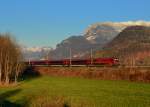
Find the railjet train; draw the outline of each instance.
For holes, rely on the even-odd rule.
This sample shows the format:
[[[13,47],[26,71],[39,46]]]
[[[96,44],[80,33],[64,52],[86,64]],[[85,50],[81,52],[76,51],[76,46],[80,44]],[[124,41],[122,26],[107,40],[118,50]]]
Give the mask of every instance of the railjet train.
[[[97,58],[93,59],[71,59],[55,60],[44,60],[32,61],[28,61],[24,62],[28,65],[35,66],[41,66],[39,65],[43,66],[41,65],[46,66],[46,65],[48,66],[52,66],[56,65],[63,66],[77,66],[81,65],[90,66],[94,65],[92,66],[96,65],[95,66],[101,65],[106,66],[110,66],[119,65],[119,60],[116,58]]]

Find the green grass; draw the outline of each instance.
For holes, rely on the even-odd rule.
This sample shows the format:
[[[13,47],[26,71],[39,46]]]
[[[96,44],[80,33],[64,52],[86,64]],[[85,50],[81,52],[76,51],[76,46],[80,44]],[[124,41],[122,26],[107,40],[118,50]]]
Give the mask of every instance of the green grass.
[[[75,106],[79,105],[83,105],[88,104],[85,106],[104,107],[150,107],[150,84],[140,83],[136,83],[124,81],[112,81],[100,80],[77,78],[54,77],[47,76],[44,76],[42,77],[36,78],[31,80],[27,80],[22,82],[18,85],[14,87],[5,88],[7,87],[0,88],[0,98],[8,101],[9,102],[22,105],[29,103],[30,106],[35,103],[39,103],[39,100],[36,100],[36,98],[40,99],[44,99],[45,96],[49,100],[55,101],[55,99],[60,97],[60,99],[62,98],[65,102]]]

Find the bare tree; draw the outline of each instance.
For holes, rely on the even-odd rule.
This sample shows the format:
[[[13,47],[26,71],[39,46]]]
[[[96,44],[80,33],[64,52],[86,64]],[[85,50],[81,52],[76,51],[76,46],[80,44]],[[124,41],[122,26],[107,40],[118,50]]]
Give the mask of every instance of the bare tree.
[[[17,82],[17,80],[18,76],[22,69],[22,63],[21,65],[22,59],[22,55],[19,47],[15,41],[15,40],[12,39],[9,34],[0,34],[0,81],[1,85],[3,83],[9,84],[11,82]]]

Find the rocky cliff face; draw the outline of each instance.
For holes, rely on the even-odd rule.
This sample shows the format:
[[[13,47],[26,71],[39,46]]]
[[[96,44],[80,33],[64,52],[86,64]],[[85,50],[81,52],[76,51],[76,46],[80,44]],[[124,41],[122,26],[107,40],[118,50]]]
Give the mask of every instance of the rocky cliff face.
[[[99,44],[103,45],[107,43],[113,39],[123,28],[124,27],[121,27],[117,29],[116,26],[112,26],[111,24],[107,23],[102,23],[98,24],[95,24],[90,26],[85,32],[84,37],[92,44]]]

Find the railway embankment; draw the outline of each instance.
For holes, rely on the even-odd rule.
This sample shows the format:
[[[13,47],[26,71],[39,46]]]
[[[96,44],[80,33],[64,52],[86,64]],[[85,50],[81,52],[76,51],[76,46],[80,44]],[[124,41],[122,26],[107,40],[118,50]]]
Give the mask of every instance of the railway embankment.
[[[148,67],[57,67],[41,66],[37,66],[32,68],[33,70],[41,75],[59,76],[68,77],[76,77],[87,78],[94,79],[111,80],[125,80],[130,81],[143,82],[150,83],[150,68]]]

